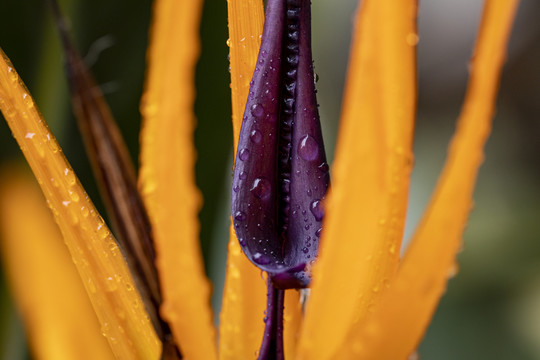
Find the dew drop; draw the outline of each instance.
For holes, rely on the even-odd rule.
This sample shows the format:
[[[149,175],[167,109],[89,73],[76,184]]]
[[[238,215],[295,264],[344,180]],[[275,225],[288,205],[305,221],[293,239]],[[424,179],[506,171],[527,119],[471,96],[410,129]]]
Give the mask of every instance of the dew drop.
[[[111,292],[116,290],[117,289],[117,285],[113,277],[110,276],[105,279],[106,290]]]
[[[281,182],[281,191],[286,194],[289,194],[290,192],[290,179],[284,178]]]
[[[243,171],[241,173],[240,171],[239,177],[241,180],[245,180],[247,178],[247,174]]]
[[[310,206],[310,209],[312,213],[315,218],[315,220],[319,222],[323,219],[324,215],[324,210],[320,200],[316,200],[312,202]]]
[[[458,273],[459,271],[459,265],[456,263],[454,263],[449,269],[447,274],[447,278],[450,279],[454,278]]]
[[[23,97],[23,100],[26,105],[28,109],[30,109],[34,107],[34,103],[30,95],[26,93],[24,93],[22,97]]]
[[[68,190],[70,197],[73,202],[78,202],[80,198],[77,192],[74,192],[70,190]]]
[[[64,174],[66,177],[67,181],[69,185],[74,185],[76,182],[76,178],[73,172],[74,171],[71,171],[67,168],[64,169]]]
[[[18,76],[14,69],[13,68],[8,66],[8,73],[9,79],[13,82],[11,83],[16,83],[18,80]]]
[[[235,214],[235,220],[240,221],[244,221],[246,219],[246,215],[245,213],[241,211],[237,211]]]
[[[309,250],[307,247],[303,247],[302,250],[303,253],[306,254],[310,251]]]
[[[268,197],[270,195],[271,191],[271,185],[269,181],[263,178],[259,178],[255,179],[252,186],[250,190],[254,195],[256,197],[260,199],[264,199]]]
[[[245,161],[249,158],[249,150],[246,148],[245,148],[240,151],[239,156],[240,160]]]
[[[255,262],[260,265],[266,265],[270,263],[271,261],[271,259],[267,256],[257,252],[253,256],[254,263]]]
[[[307,161],[311,161],[315,160],[318,156],[319,152],[319,147],[315,139],[308,135],[305,135],[301,140],[298,146],[298,153],[302,159]]]
[[[252,142],[258,144],[261,142],[262,138],[262,134],[257,130],[252,130],[250,134],[250,138]]]
[[[253,116],[257,118],[261,118],[264,114],[264,109],[262,105],[257,103],[253,105],[252,104],[250,112]]]
[[[410,32],[412,33],[407,34],[406,39],[407,44],[411,46],[414,46],[418,44],[419,40],[419,36],[415,33]]]
[[[321,163],[318,167],[321,172],[325,173],[325,174],[329,172],[329,167],[327,163],[326,162],[322,162],[324,163]]]
[[[87,282],[87,286],[88,290],[92,293],[96,293],[97,290],[95,285],[93,281],[89,278]]]

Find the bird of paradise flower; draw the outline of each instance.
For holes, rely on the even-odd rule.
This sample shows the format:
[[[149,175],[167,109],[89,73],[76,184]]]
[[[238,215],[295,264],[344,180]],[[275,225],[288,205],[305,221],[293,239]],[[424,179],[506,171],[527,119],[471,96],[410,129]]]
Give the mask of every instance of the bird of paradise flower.
[[[311,295],[302,314],[297,292],[287,293],[285,321],[285,350],[288,358],[311,359],[350,358],[398,359],[407,357],[417,346],[446,284],[448,271],[453,265],[471,203],[473,185],[487,135],[506,43],[517,1],[486,1],[467,97],[441,178],[429,207],[402,261],[398,255],[403,230],[409,178],[415,103],[416,1],[406,2],[364,1],[357,19],[336,158],[333,168],[334,181],[328,201],[320,258],[314,268]],[[146,91],[142,103],[143,122],[140,187],[155,232],[158,269],[163,296],[161,315],[169,324],[185,358],[252,358],[262,337],[265,290],[258,271],[244,258],[232,231],[229,246],[226,285],[220,322],[218,348],[208,306],[209,284],[205,278],[197,238],[196,214],[199,201],[193,180],[193,70],[198,50],[197,30],[202,3],[161,0],[155,4]],[[145,312],[134,283],[112,235],[85,194],[8,59],[3,55],[0,67],[0,107],[43,190],[75,262],[114,356],[121,358],[158,358],[161,346]],[[228,1],[234,134],[236,141],[264,20],[261,1]],[[172,157],[178,166],[170,167]]]

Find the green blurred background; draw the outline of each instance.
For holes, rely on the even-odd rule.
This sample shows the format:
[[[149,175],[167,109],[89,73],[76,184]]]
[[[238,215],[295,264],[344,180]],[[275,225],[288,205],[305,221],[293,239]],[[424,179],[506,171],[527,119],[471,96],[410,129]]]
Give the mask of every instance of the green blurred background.
[[[459,255],[460,273],[452,280],[419,351],[421,359],[540,359],[540,169],[539,165],[540,139],[540,2],[525,0],[520,7],[503,76],[495,121],[475,195],[475,207],[466,230],[464,251]],[[406,233],[407,239],[420,217],[443,163],[446,149],[464,96],[469,62],[483,2],[476,0],[426,0],[421,2],[419,22],[419,95],[414,168]],[[209,274],[214,281],[214,306],[218,312],[222,287],[228,229],[229,186],[232,164],[232,138],[228,64],[226,0],[207,0],[201,27],[202,51],[197,70],[197,98],[195,106],[198,122],[195,138],[198,153],[197,182],[204,195],[204,206],[200,214],[202,244]],[[76,44],[89,61],[96,78],[101,85],[133,155],[137,159],[140,118],[138,106],[143,84],[148,27],[151,13],[151,1],[64,0],[60,4],[69,17]],[[1,0],[0,5],[0,46],[10,58],[33,95],[79,177],[93,200],[102,208],[70,109],[59,46],[48,9],[42,0]],[[353,18],[356,0],[313,1],[313,38],[320,107],[329,158],[333,156]],[[0,357],[7,359],[30,359],[22,326],[3,278],[0,282]],[[20,152],[4,121],[0,121],[0,162],[20,161]]]

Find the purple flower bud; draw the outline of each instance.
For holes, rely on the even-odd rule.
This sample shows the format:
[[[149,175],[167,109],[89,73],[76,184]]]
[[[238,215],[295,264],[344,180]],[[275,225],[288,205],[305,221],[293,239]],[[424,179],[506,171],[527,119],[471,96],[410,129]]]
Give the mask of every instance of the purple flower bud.
[[[257,62],[257,69],[254,73],[240,134],[233,181],[232,208],[234,226],[244,252],[253,263],[261,269],[268,272],[275,287],[283,289],[307,287],[311,281],[306,267],[316,258],[323,211],[323,199],[329,184],[329,179],[317,105],[311,47],[310,0],[269,0],[261,47]]]

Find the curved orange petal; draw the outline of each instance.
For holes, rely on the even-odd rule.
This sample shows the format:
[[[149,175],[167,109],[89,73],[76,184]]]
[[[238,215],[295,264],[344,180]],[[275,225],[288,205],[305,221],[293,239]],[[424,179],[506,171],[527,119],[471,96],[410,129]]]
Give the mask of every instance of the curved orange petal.
[[[283,325],[284,329],[283,336],[285,359],[295,359],[296,357],[297,343],[303,318],[302,304],[301,299],[302,295],[300,290],[289,290],[285,292]]]
[[[194,108],[195,90],[195,68],[200,51],[199,28],[203,1],[158,0],[154,4],[154,11],[150,45],[147,56],[148,66],[146,86],[141,105],[141,110],[144,119],[141,134],[141,144],[139,185],[152,225],[156,248],[158,269],[163,295],[162,315],[170,324],[176,340],[184,356],[188,359],[217,359],[212,312],[210,306],[210,284],[205,274],[199,240],[199,225],[197,216],[201,203],[201,196],[195,184],[195,151],[193,141],[193,134],[195,126]]]
[[[38,359],[97,359],[110,360],[114,359],[111,349],[101,333],[100,325],[68,251],[65,246],[61,234],[45,204],[44,199],[33,179],[16,167],[10,167],[3,170],[3,177],[0,187],[0,228],[2,235],[0,246],[9,281],[18,307],[22,314],[32,347],[33,352]]]
[[[135,359],[147,359],[159,357],[161,345],[150,322],[125,261],[114,238],[82,187],[62,153],[56,140],[43,120],[26,88],[4,53],[0,51],[0,108],[40,185],[72,256],[102,327],[102,331],[117,357]]]
[[[416,88],[416,1],[364,0],[357,20],[335,162],[333,168],[333,181],[328,200],[319,260],[314,267],[312,293],[308,303],[300,340],[298,359],[315,359],[344,358],[337,355],[346,340],[346,335],[353,325],[364,320],[396,272],[405,217],[412,158],[412,137],[415,114]]]
[[[472,203],[472,195],[478,169],[483,159],[483,147],[490,130],[500,73],[505,58],[506,46],[518,0],[487,0],[485,4],[483,18],[477,43],[465,102],[458,123],[458,127],[451,144],[445,166],[428,208],[415,234],[394,281],[371,319],[360,332],[351,335],[349,349],[352,353],[355,347],[359,352],[357,356],[363,359],[406,359],[417,347],[445,290],[448,279],[455,270],[455,257],[461,246],[461,238]],[[391,346],[387,345],[390,338]]]
[[[266,282],[262,279],[260,270],[250,263],[241,250],[234,231],[231,226],[228,248],[227,268],[220,319],[219,338],[219,353],[220,359],[249,359],[254,357],[260,346],[264,330],[263,315],[266,304]],[[264,18],[263,4],[261,0],[228,0],[230,61],[233,120],[234,148],[235,153],[244,110],[249,90],[249,86],[255,65],[259,48]]]
[[[234,145],[233,153],[236,154],[236,150],[244,111],[249,91],[250,83],[255,66],[261,41],[262,32],[264,21],[264,10],[262,0],[227,0],[228,7],[229,29],[229,38],[227,42],[230,49],[231,96],[232,106],[233,139]]]

